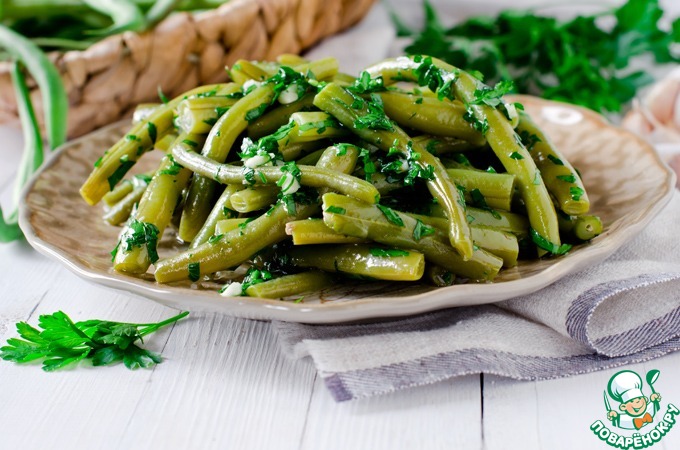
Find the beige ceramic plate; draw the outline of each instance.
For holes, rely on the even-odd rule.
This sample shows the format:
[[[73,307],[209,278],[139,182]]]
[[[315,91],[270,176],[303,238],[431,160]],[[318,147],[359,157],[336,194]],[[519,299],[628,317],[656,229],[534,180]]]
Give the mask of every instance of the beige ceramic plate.
[[[124,133],[128,125],[120,122],[65,145],[26,188],[20,214],[20,224],[30,243],[39,251],[57,259],[78,275],[96,283],[144,296],[169,306],[194,311],[213,311],[241,317],[317,323],[327,323],[412,314],[448,307],[489,303],[536,291],[565,276],[602,260],[641,231],[671,198],[675,175],[664,165],[650,146],[632,134],[614,127],[589,110],[530,97],[520,97],[527,110],[552,138],[573,164],[580,169],[592,203],[592,212],[602,217],[606,231],[590,243],[577,247],[565,257],[521,263],[518,267],[504,271],[492,284],[464,284],[443,288],[395,283],[378,283],[347,285],[304,296],[304,303],[252,298],[222,298],[210,284],[158,285],[150,274],[141,279],[112,272],[109,253],[115,244],[119,230],[106,224],[101,218],[102,207],[88,207],[80,197],[78,189],[91,170],[93,162]],[[175,250],[172,236],[166,236],[160,246],[161,257]],[[150,170],[154,161],[143,161],[138,170]]]

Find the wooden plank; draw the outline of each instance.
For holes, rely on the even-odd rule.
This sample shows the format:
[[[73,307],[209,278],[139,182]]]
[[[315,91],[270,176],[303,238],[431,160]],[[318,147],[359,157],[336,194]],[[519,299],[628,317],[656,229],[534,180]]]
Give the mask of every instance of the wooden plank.
[[[602,444],[589,428],[592,423],[599,420],[608,425],[603,398],[610,377],[618,371],[625,369],[636,371],[643,379],[649,369],[661,370],[661,376],[655,387],[662,395],[662,407],[664,411],[668,403],[680,404],[680,386],[677,382],[680,354],[676,353],[642,364],[635,364],[577,376],[553,380],[534,382],[522,382],[494,376],[485,377],[484,388],[484,427],[485,449],[492,450],[509,448],[570,450],[576,448],[596,448]],[[657,445],[661,448],[673,449],[680,448],[680,428],[671,430]],[[651,392],[646,383],[642,390],[648,396]],[[617,408],[618,404],[612,401],[611,406]]]
[[[480,379],[478,375],[470,375],[432,385],[403,390],[387,395],[336,404],[327,391],[321,379],[317,379],[301,447],[305,450],[362,449],[376,450],[401,448],[446,449],[481,449],[481,404]]]
[[[290,361],[281,355],[268,323],[238,319],[215,315],[196,315],[186,325],[176,327],[164,351],[169,363],[155,371],[118,443],[119,448],[137,447],[144,448],[198,448],[203,449],[254,448],[297,449],[301,438],[312,390],[315,373],[309,361]]]

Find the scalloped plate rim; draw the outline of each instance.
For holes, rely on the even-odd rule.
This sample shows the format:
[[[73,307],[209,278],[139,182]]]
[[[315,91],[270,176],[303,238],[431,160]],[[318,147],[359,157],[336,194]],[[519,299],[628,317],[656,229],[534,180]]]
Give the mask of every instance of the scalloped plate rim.
[[[661,159],[651,145],[635,134],[621,128],[616,129],[633,137],[666,173],[664,195],[655,203],[648,206],[640,219],[618,230],[615,235],[587,245],[578,255],[561,259],[539,273],[521,279],[505,281],[501,283],[463,284],[440,288],[434,291],[409,296],[360,298],[345,302],[337,301],[314,305],[298,304],[267,299],[236,297],[229,298],[221,297],[211,291],[193,290],[182,287],[156,285],[152,286],[138,284],[138,279],[120,274],[108,273],[88,268],[71,255],[39,237],[33,228],[29,218],[31,210],[28,206],[27,198],[40,176],[56,162],[71,145],[87,140],[95,133],[105,133],[108,129],[120,126],[122,121],[105,126],[91,133],[68,142],[57,149],[23,189],[19,209],[19,224],[29,244],[41,253],[58,261],[78,276],[90,282],[146,298],[176,309],[219,313],[246,318],[320,324],[336,323],[412,315],[452,307],[486,304],[501,301],[540,290],[567,275],[596,264],[612,254],[634,235],[643,230],[671,199],[675,184],[675,174]],[[575,109],[590,118],[610,127],[615,127],[602,116],[588,109],[576,105],[516,94],[515,98]],[[462,303],[456,301],[472,295],[475,301]]]

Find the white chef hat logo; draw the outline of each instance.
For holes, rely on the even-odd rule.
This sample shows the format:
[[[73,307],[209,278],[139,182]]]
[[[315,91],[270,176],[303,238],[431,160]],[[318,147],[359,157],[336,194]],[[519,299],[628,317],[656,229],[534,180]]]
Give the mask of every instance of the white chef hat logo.
[[[610,396],[615,400],[621,403],[625,403],[633,399],[640,397],[644,397],[642,390],[642,378],[636,373],[629,370],[625,370],[618,373],[610,379],[608,389]]]

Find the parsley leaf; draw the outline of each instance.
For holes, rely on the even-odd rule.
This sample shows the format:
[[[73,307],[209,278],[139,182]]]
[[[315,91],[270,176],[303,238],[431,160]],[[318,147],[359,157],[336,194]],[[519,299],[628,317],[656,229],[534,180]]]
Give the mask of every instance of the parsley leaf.
[[[135,342],[142,341],[143,337],[154,332],[187,316],[189,312],[183,312],[162,322],[142,324],[125,323],[97,320],[91,320],[75,323],[64,313],[59,311],[49,315],[40,315],[37,329],[25,322],[15,324],[20,337],[7,339],[7,345],[0,348],[0,359],[21,363],[43,359],[43,370],[49,372],[57,370],[84,359],[90,359],[94,366],[108,365],[122,361],[128,369],[148,368],[162,361],[160,354],[139,347]]]
[[[530,228],[530,235],[533,242],[540,248],[548,252],[553,255],[562,255],[567,253],[572,247],[571,245],[567,244],[563,244],[559,246],[551,242],[536,231],[532,228]]]
[[[416,225],[414,229],[413,236],[416,241],[418,241],[422,238],[431,235],[435,233],[435,231],[433,228],[426,225],[419,219],[416,220]]]
[[[379,204],[376,205],[385,216],[390,222],[401,227],[405,226],[404,225],[403,221],[399,215],[394,211],[390,208]]]
[[[404,250],[398,249],[369,248],[369,252],[372,256],[383,257],[395,257],[408,256],[409,252]]]

